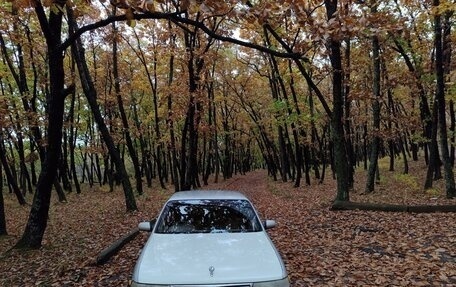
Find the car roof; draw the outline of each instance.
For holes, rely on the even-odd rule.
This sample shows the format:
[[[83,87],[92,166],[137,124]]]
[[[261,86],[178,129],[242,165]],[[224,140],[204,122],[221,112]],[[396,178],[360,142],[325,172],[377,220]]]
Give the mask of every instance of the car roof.
[[[169,199],[168,201],[177,200],[185,200],[206,199],[219,199],[242,200],[247,200],[246,196],[241,193],[237,191],[225,190],[192,190],[190,191],[182,191],[174,193]]]

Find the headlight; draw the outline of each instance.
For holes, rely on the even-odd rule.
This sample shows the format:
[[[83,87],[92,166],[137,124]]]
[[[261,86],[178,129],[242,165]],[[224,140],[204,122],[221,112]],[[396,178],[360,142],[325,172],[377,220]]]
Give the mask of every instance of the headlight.
[[[290,285],[288,277],[285,278],[280,280],[257,283],[255,283],[254,282],[253,287],[289,287]]]

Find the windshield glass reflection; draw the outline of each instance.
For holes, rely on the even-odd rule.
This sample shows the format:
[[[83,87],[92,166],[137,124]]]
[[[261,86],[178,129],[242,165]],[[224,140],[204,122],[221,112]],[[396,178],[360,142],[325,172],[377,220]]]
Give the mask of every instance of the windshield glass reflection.
[[[172,201],[168,202],[157,224],[156,233],[207,233],[236,232],[256,232],[261,231],[260,223],[250,203],[246,200],[187,200],[183,201]]]

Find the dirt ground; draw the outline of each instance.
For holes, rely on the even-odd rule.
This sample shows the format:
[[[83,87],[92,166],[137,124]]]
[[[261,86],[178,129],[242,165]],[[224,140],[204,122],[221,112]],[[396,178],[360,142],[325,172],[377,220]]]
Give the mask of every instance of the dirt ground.
[[[263,219],[274,219],[279,224],[269,234],[283,257],[293,286],[456,286],[456,215],[451,213],[416,214],[350,211],[337,212],[328,210],[335,195],[335,185],[333,180],[327,179],[324,184],[293,188],[293,183],[273,182],[264,171],[257,171],[210,184],[202,189],[227,189],[242,191],[253,201]],[[128,286],[135,262],[148,235],[143,232],[103,266],[95,266],[91,264],[98,253],[117,239],[137,226],[138,222],[154,218],[162,204],[172,194],[172,188],[162,190],[158,188],[146,189],[145,194],[137,197],[139,212],[125,213],[123,193],[120,189],[111,193],[102,186],[84,190],[81,195],[69,194],[67,203],[59,203],[53,198],[48,226],[42,248],[34,251],[9,250],[21,236],[28,216],[29,206],[20,207],[11,194],[5,193],[8,236],[0,237],[0,286]],[[368,195],[362,194],[363,180],[358,181],[351,195],[353,201],[400,203],[398,204],[456,204],[456,200],[445,200],[438,186],[427,193],[420,189],[422,177],[402,175],[398,172],[384,172],[375,193]],[[420,174],[420,168],[416,167],[416,174]],[[364,178],[361,171],[357,178]],[[31,203],[31,195],[27,200]]]

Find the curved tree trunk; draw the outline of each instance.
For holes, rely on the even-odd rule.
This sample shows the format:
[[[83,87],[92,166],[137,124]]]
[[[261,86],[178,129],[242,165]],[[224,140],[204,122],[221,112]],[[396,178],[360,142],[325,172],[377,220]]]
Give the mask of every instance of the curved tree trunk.
[[[21,99],[27,119],[28,124],[31,131],[33,141],[32,142],[38,149],[41,162],[43,162],[45,157],[45,148],[41,145],[42,139],[41,132],[32,115],[35,114],[36,110],[35,102],[37,94],[37,86],[38,76],[34,60],[33,48],[30,48],[30,54],[31,64],[34,76],[33,81],[33,95],[29,103],[27,95],[30,93],[28,85],[28,80],[26,74],[26,70],[24,62],[24,58],[22,45],[18,42],[16,45],[18,56],[18,71],[16,71],[15,66],[12,60],[8,55],[7,48],[2,35],[0,35],[0,48],[2,52],[3,58],[12,74],[21,95]],[[32,47],[31,40],[30,31],[27,26],[26,32],[27,39],[30,47]],[[25,162],[22,155],[20,153],[21,163],[21,169],[23,169]],[[35,174],[32,170],[32,183],[36,185],[36,179]],[[16,9],[13,5],[12,11],[13,15],[17,13]],[[13,23],[14,30],[18,29],[16,24]],[[17,130],[21,131],[22,129],[19,125]],[[31,168],[34,168],[33,163]],[[2,91],[3,93],[3,86]]]
[[[45,13],[41,3],[37,1],[34,8],[37,15],[40,20],[40,24],[46,38],[49,74],[50,93],[47,100],[48,107],[47,144],[46,156],[43,163],[28,221],[22,236],[15,246],[17,248],[39,248],[41,244],[47,224],[52,186],[56,177],[58,165],[56,163],[60,161],[65,96],[72,90],[64,88],[65,76],[64,71],[63,52],[60,48],[61,38],[62,21],[63,13],[61,12],[64,4],[60,2],[55,3],[58,7],[55,13],[50,13],[47,22]]]
[[[3,141],[2,130],[0,130],[0,166],[3,166],[3,169],[5,173],[7,179],[7,183],[12,189],[17,198],[18,201],[20,205],[25,205],[26,203],[24,196],[19,187],[17,183],[16,179],[13,175],[10,169],[6,155],[6,152]]]
[[[58,201],[62,203],[67,202],[66,197],[66,196],[62,187],[56,176],[53,183],[54,189],[55,189],[58,196]]]
[[[295,150],[296,174],[294,183],[294,187],[299,187],[301,181],[302,175],[302,171],[304,164],[303,160],[304,154],[308,153],[308,148],[303,148],[299,141],[299,134],[297,129],[293,123],[292,128]],[[288,60],[288,68],[290,72],[290,80],[289,85],[293,101],[294,108],[297,114],[299,118],[301,115],[301,111],[299,107],[293,74],[292,71],[292,62]],[[309,171],[309,163],[307,159],[306,164],[306,183],[310,184]],[[304,130],[300,127],[301,132],[304,133]],[[303,150],[305,151],[303,155]]]
[[[123,187],[127,212],[137,210],[136,202],[128,175],[118,149],[117,149],[101,114],[97,101],[97,93],[90,75],[85,58],[85,53],[80,40],[76,40],[72,45],[72,53],[76,60],[80,77],[82,87],[92,111],[95,120],[115,165]],[[75,29],[76,28],[71,9],[67,8],[70,26],[70,30]]]
[[[134,147],[130,132],[128,120],[125,110],[121,93],[120,88],[120,84],[118,66],[118,60],[117,37],[117,31],[116,24],[115,21],[112,25],[114,35],[113,40],[113,52],[112,50],[113,61],[114,90],[115,90],[118,106],[121,117],[124,133],[129,154],[131,158],[135,174],[136,184],[136,189],[139,194],[143,193],[142,181],[142,177],[140,168],[140,164],[138,158],[137,153]],[[116,10],[114,6],[114,15]]]
[[[69,124],[70,122],[69,129],[69,145],[70,163],[71,177],[75,186],[77,194],[81,194],[81,190],[77,173],[75,160],[76,144],[77,126],[76,128],[74,117],[75,104],[76,96],[74,91],[71,95],[71,102],[69,114]],[[74,66],[75,64],[73,60],[72,66],[73,72],[74,70]]]
[[[403,58],[408,69],[411,74],[415,77],[416,87],[418,90],[419,96],[420,114],[420,118],[423,124],[423,136],[430,141],[432,141],[433,117],[432,113],[427,100],[425,88],[423,82],[423,67],[418,66],[413,63],[412,59],[415,55],[410,40],[406,40],[407,46],[405,49],[403,45],[403,41],[399,41],[398,39],[394,38],[393,40],[396,46],[395,48]],[[432,149],[431,144],[425,143],[424,147],[426,164],[430,165],[430,154]],[[413,144],[414,152],[413,156],[415,161],[417,159],[416,152],[416,144]],[[432,172],[435,166],[432,166],[431,173],[431,187],[432,185]],[[407,50],[412,52],[412,58],[407,54]]]

